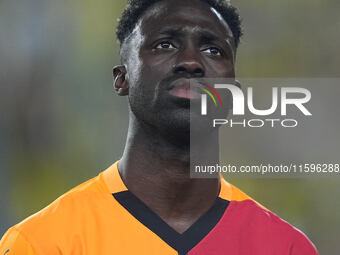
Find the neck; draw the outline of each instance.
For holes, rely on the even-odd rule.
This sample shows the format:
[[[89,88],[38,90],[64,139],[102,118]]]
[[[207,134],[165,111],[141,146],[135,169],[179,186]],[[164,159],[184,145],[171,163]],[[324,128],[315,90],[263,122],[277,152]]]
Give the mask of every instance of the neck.
[[[124,153],[119,163],[119,171],[124,182],[128,189],[138,197],[156,213],[171,225],[171,220],[182,219],[196,219],[212,205],[218,195],[220,187],[220,182],[219,178],[199,179],[190,178],[190,144],[174,143],[169,138],[158,132],[154,128],[140,123],[130,112],[130,121],[128,135]],[[218,134],[211,134],[202,139],[200,148],[205,148],[205,150],[201,150],[196,154],[197,158],[205,159],[206,163],[218,162]],[[180,226],[176,230],[185,230],[185,227]]]

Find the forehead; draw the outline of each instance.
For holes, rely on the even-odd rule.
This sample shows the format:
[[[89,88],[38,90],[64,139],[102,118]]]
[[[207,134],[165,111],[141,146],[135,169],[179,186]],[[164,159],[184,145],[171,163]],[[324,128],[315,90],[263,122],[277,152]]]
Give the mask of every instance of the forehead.
[[[184,32],[193,32],[202,30],[211,32],[216,36],[221,37],[221,39],[229,38],[233,38],[233,35],[227,23],[217,11],[209,5],[199,0],[165,0],[157,3],[150,7],[141,18],[139,27],[141,34],[148,36],[147,35],[164,30],[166,28],[173,28],[182,30]]]

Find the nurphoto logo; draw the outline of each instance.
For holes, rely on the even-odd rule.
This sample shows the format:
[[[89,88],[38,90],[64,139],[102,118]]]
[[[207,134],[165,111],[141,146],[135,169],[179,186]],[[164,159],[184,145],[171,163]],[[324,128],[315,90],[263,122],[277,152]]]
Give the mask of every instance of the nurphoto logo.
[[[293,107],[306,116],[312,116],[312,114],[305,105],[311,100],[311,93],[307,88],[293,87],[272,87],[271,100],[271,106],[266,109],[257,109],[254,105],[254,95],[252,87],[248,87],[246,95],[244,93],[239,87],[234,84],[215,84],[214,86],[203,84],[206,88],[200,88],[206,94],[201,94],[201,115],[208,115],[208,109],[207,105],[208,103],[207,94],[217,107],[217,99],[219,102],[219,106],[224,107],[220,95],[216,89],[225,90],[226,93],[230,93],[232,101],[232,116],[245,116],[246,108],[250,113],[256,116],[264,116],[268,117],[278,112],[278,108],[280,108],[280,117],[287,117],[287,107]],[[227,125],[231,127],[241,126],[242,127],[259,128],[269,124],[271,128],[279,124],[283,127],[294,127],[298,126],[298,122],[296,119],[288,118],[281,119],[275,118],[257,118],[255,119],[244,119],[241,121],[234,121],[231,119],[214,119],[212,125],[215,127],[223,125]]]

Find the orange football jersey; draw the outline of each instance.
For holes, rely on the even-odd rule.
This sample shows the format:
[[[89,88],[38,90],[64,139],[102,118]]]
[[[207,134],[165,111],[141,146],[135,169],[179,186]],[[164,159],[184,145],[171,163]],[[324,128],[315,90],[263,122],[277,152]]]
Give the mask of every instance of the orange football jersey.
[[[199,243],[216,225],[226,209],[229,201],[236,201],[251,200],[247,195],[221,178],[221,188],[219,196],[212,208],[191,227],[181,235],[173,230],[130,192],[124,184],[119,174],[118,161],[96,177],[80,185],[66,193],[42,210],[9,229],[2,239],[0,245],[0,255],[22,254],[37,255],[73,255],[94,254],[98,255],[127,254],[170,255],[185,254]]]

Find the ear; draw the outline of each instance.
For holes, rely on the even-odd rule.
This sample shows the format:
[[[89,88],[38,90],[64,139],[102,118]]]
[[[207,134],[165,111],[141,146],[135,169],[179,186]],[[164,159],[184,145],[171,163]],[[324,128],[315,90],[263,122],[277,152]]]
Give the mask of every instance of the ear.
[[[125,78],[127,71],[125,66],[123,65],[119,65],[121,66],[115,66],[113,69],[113,85],[116,91],[119,96],[124,96],[128,95],[129,89],[128,83],[126,79]]]

